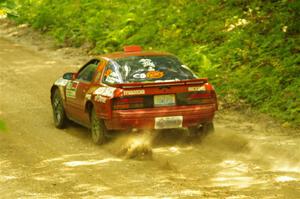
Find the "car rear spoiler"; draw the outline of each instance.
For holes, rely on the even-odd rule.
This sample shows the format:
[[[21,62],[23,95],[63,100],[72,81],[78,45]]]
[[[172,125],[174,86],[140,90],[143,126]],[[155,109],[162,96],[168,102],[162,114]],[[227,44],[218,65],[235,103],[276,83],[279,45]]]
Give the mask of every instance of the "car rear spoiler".
[[[142,83],[144,82],[127,83],[115,84],[111,86],[113,86],[119,88],[141,88],[154,87],[167,86],[171,86],[188,85],[202,85],[208,82],[208,79],[206,78],[201,78],[197,79],[187,80],[174,81],[160,82]]]

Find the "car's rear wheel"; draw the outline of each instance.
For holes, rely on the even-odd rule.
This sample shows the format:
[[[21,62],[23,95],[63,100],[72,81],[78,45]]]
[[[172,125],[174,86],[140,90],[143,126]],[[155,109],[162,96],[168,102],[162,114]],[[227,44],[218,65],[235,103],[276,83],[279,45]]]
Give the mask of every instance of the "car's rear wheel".
[[[55,127],[60,128],[60,129],[66,126],[67,119],[63,105],[62,99],[60,93],[58,89],[57,88],[54,92],[51,102],[52,102],[53,114],[54,121]]]
[[[196,127],[193,127],[189,128],[189,135],[192,137],[196,137],[194,136],[200,137],[204,137],[214,132],[214,126],[213,122],[206,122],[205,124],[204,122],[200,128]]]
[[[98,118],[96,114],[95,110],[93,107],[91,114],[91,127],[92,139],[95,144],[100,144],[98,145],[105,143],[107,136],[107,130],[103,120]]]
[[[201,128],[203,129],[201,129],[202,133],[206,135],[214,132],[214,126],[213,122],[207,122],[209,123],[204,123]]]

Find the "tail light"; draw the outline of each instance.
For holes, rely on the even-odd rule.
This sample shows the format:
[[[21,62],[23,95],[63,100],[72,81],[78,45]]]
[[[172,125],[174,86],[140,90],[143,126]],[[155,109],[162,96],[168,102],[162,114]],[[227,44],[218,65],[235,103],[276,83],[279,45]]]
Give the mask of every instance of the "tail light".
[[[203,104],[216,103],[216,95],[214,89],[212,85],[208,83],[205,83],[204,86],[198,87],[189,87],[189,91],[193,91],[189,93],[188,94],[187,99],[188,99],[187,103],[190,104]]]
[[[209,93],[193,93],[189,95],[188,99],[193,100],[194,99],[211,98],[211,94]]]
[[[193,94],[189,94],[188,99],[190,104],[203,104],[214,103],[214,99],[215,100],[210,93],[191,93]]]
[[[207,92],[208,90],[211,95],[211,98],[215,104],[215,107],[217,111],[218,109],[218,105],[217,96],[214,88],[211,84],[207,83],[205,85]]]
[[[113,109],[116,110],[123,110],[130,109],[143,108],[144,106],[144,98],[117,98],[113,100]]]

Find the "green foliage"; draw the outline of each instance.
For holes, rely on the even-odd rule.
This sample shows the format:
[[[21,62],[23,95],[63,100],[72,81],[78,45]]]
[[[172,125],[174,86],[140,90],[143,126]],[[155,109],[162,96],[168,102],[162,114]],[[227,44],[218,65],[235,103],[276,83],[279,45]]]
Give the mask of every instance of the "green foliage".
[[[241,99],[254,107],[284,120],[300,124],[300,80],[299,36],[300,28],[300,1],[286,0],[247,1],[243,0],[213,0],[209,1],[191,0],[162,1],[156,0],[113,0],[27,0],[18,2],[21,6],[17,8],[19,16],[17,20],[21,23],[25,22],[31,24],[34,28],[47,32],[55,37],[59,45],[66,45],[79,46],[85,43],[89,43],[94,53],[103,53],[121,50],[123,45],[138,44],[143,46],[147,49],[153,48],[172,52],[178,56],[201,76],[208,76],[214,84],[220,96],[225,100],[229,98],[235,102]]]
[[[17,6],[15,2],[16,1],[10,0],[0,0],[0,15],[4,15],[3,14],[7,15],[7,17],[11,18],[15,18],[17,17],[17,13],[16,10]]]
[[[3,131],[5,131],[6,130],[6,126],[4,122],[0,120],[0,132]]]

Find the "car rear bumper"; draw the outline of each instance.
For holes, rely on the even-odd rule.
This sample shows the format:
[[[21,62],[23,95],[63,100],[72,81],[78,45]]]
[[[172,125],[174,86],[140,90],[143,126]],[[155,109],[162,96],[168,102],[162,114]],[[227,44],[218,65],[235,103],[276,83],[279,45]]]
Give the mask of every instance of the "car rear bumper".
[[[112,112],[112,119],[105,120],[106,127],[110,130],[122,130],[135,128],[138,129],[146,128],[147,129],[155,129],[155,118],[160,117],[183,116],[182,127],[189,127],[196,126],[200,124],[205,122],[209,122],[213,120],[216,109],[215,104],[205,104],[207,105],[184,106],[168,107],[164,107],[144,109],[120,110],[116,110]]]

